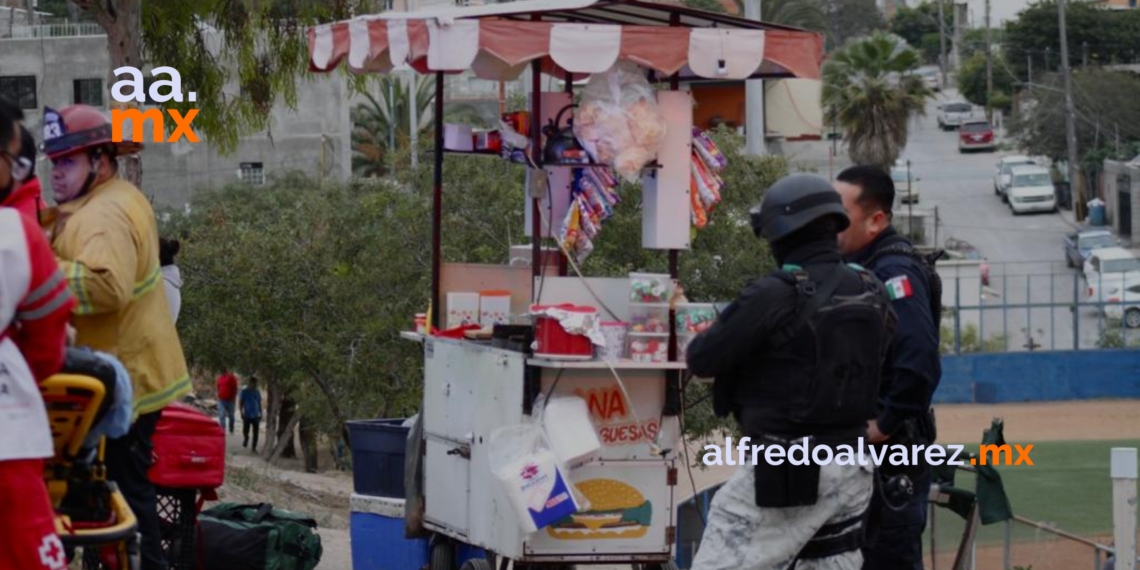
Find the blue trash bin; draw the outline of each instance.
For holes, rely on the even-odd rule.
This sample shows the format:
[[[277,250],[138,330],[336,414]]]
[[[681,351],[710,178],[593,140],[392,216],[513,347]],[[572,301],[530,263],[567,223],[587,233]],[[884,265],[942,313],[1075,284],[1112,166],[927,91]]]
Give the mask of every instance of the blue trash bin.
[[[404,483],[404,470],[406,442],[411,427],[402,427],[405,418],[394,419],[356,420],[346,422],[352,449],[354,492],[363,495],[393,498],[406,498]]]
[[[1089,203],[1089,224],[1093,226],[1104,226],[1106,222],[1106,215],[1105,204],[1099,200],[1095,200]]]

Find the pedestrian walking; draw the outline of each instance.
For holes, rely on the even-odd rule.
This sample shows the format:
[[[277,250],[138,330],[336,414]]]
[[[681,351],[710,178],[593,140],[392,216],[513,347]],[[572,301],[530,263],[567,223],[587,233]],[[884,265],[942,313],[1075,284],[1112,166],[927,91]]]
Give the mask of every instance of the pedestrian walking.
[[[258,382],[256,376],[251,376],[246,387],[242,389],[239,398],[239,404],[241,409],[243,438],[243,448],[248,446],[250,442],[250,432],[252,429],[252,444],[251,451],[256,453],[259,434],[259,426],[262,413],[262,396],[258,386]]]
[[[219,423],[225,430],[227,419],[229,423],[229,432],[234,434],[235,412],[235,402],[237,397],[238,387],[238,381],[237,376],[230,371],[227,371],[217,378],[217,390],[218,412]]]

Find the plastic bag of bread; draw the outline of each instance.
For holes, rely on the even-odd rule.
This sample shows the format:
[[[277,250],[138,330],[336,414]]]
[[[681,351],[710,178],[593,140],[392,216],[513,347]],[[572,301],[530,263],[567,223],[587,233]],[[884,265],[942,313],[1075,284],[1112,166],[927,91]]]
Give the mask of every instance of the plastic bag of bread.
[[[574,120],[574,134],[596,163],[612,166],[626,181],[635,182],[642,168],[656,159],[658,150],[666,132],[666,123],[656,104],[656,94],[640,67],[630,62],[619,61],[608,71],[592,76],[582,94],[581,102]]]

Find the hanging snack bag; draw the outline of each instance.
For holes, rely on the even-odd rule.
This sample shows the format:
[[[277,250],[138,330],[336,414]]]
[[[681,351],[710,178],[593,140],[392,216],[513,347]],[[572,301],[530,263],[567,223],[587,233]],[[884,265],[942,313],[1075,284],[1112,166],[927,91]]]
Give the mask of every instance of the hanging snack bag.
[[[574,134],[596,163],[612,166],[622,178],[630,182],[637,181],[639,172],[657,157],[658,150],[666,131],[666,122],[656,104],[656,95],[640,67],[630,62],[619,61],[609,71],[592,76],[583,92],[580,106],[574,120]]]

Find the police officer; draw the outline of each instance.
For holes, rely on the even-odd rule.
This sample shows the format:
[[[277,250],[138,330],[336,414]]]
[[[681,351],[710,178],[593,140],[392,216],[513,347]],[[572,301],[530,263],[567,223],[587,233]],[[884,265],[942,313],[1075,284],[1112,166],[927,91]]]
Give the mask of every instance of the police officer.
[[[872,494],[872,467],[837,452],[846,444],[853,448],[874,416],[881,364],[894,327],[894,316],[881,283],[868,272],[842,264],[836,235],[850,224],[838,195],[826,180],[815,175],[797,174],[783,178],[767,190],[758,209],[751,211],[753,232],[768,240],[781,269],[753,282],[721,313],[713,326],[692,340],[687,350],[687,366],[698,377],[713,378],[714,409],[719,417],[732,414],[753,446],[764,445],[754,462],[749,452],[743,466],[716,494],[693,570],[777,570],[814,568],[856,570],[861,563],[862,520]],[[803,452],[793,458],[792,449],[806,439],[810,449],[827,446],[834,455],[808,451],[820,459],[805,462]],[[766,458],[771,447],[780,447],[787,460]]]
[[[853,166],[840,173],[835,184],[852,223],[839,236],[840,249],[847,260],[867,267],[885,284],[898,318],[898,324],[888,351],[877,418],[868,424],[868,442],[886,445],[930,445],[935,439],[933,416],[930,410],[932,396],[940,380],[939,331],[940,295],[936,275],[907,239],[897,233],[890,224],[896,189],[889,174],[874,166]],[[880,469],[868,523],[867,543],[864,549],[864,568],[878,570],[923,570],[921,537],[925,528],[931,470],[920,457],[919,465],[899,466],[884,464]]]

